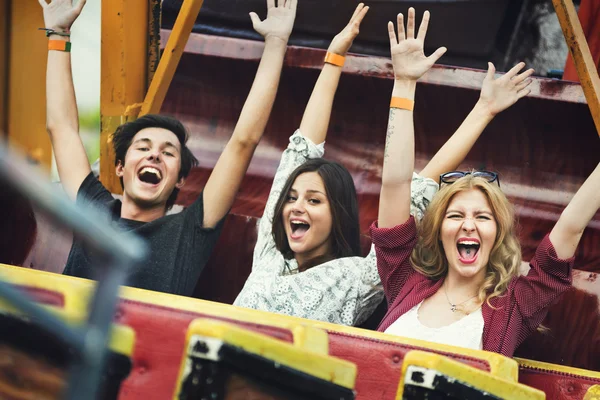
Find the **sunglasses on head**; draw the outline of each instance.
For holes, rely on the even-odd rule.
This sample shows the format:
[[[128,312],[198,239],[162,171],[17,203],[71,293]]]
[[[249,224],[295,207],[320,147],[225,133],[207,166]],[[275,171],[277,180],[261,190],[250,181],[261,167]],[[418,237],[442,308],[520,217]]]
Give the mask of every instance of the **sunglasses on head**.
[[[484,178],[487,182],[492,183],[495,181],[497,182],[499,187],[500,187],[499,175],[497,173],[489,171],[471,171],[467,172],[459,171],[451,171],[440,175],[440,189],[442,184],[442,183],[451,184],[455,182],[459,179],[469,175],[476,177]]]

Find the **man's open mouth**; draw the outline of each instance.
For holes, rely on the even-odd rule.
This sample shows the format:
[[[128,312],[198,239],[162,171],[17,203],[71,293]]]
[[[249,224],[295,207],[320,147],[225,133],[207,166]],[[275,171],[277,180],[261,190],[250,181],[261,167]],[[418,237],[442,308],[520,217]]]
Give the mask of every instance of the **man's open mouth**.
[[[140,181],[154,185],[160,183],[162,179],[162,175],[159,169],[151,167],[143,167],[138,173],[138,177]]]
[[[303,237],[307,232],[310,228],[310,224],[304,221],[298,220],[292,220],[290,221],[291,231],[291,235],[292,239],[299,239]]]
[[[460,239],[457,243],[457,248],[461,261],[466,262],[472,262],[476,259],[480,246],[479,240],[475,239]]]

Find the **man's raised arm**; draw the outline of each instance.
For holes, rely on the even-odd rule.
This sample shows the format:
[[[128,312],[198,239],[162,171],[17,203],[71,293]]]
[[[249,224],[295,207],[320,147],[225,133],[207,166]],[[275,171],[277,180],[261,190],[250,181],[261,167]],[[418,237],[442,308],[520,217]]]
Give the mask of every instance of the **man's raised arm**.
[[[71,198],[75,199],[80,185],[91,170],[83,144],[79,136],[78,112],[75,95],[71,68],[70,37],[65,35],[70,34],[71,26],[81,12],[87,0],[50,0],[49,4],[46,0],[39,0],[43,10],[46,29],[57,33],[50,34],[46,84],[47,129],[50,136],[57,164],[60,179],[66,192]]]

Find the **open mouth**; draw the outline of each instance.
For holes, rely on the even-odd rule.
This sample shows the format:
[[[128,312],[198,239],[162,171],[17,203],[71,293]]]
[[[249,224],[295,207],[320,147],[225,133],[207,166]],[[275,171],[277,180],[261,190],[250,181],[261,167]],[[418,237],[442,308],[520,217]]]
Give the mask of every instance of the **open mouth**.
[[[155,185],[161,182],[162,178],[162,174],[158,169],[151,167],[143,167],[138,173],[138,179],[143,182],[150,184]]]
[[[460,261],[466,263],[472,263],[476,260],[477,256],[480,246],[480,242],[475,239],[460,239],[457,244],[457,248],[459,255]]]
[[[307,232],[310,228],[310,224],[306,223],[305,221],[297,220],[292,220],[291,222],[290,220],[291,230],[291,235],[292,239],[301,239]]]

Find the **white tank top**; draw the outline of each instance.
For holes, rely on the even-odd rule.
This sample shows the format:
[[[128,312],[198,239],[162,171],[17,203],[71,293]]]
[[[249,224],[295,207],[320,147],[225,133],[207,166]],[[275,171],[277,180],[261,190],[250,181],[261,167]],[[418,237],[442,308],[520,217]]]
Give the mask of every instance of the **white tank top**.
[[[482,340],[484,323],[481,307],[477,310],[455,322],[445,326],[437,328],[428,327],[422,324],[418,318],[418,312],[422,302],[402,315],[385,330],[385,333],[416,339],[434,342],[442,344],[457,346],[479,350],[481,350],[483,346]]]

